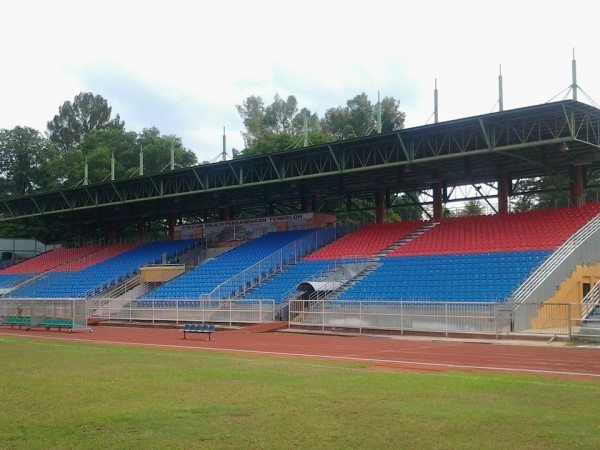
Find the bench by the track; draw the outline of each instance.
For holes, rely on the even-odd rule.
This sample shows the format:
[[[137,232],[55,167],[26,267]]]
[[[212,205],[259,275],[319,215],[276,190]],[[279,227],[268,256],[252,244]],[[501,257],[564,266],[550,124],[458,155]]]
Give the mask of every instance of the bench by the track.
[[[21,329],[31,330],[35,327],[42,327],[49,331],[52,328],[57,328],[59,332],[63,329],[68,329],[70,333],[75,327],[77,325],[82,325],[77,323],[73,320],[64,318],[54,318],[48,317],[41,319],[33,319],[27,316],[7,316],[0,319],[0,324],[9,325],[13,328],[17,326]]]
[[[2,319],[2,323],[11,326],[11,328],[14,328],[14,326],[18,326],[20,330],[24,325],[26,328],[30,328],[31,324],[31,319],[30,317],[18,316],[7,316]]]
[[[183,339],[187,339],[187,333],[201,333],[208,334],[208,340],[211,340],[211,335],[215,330],[215,324],[185,324],[182,331],[183,331],[184,335]]]

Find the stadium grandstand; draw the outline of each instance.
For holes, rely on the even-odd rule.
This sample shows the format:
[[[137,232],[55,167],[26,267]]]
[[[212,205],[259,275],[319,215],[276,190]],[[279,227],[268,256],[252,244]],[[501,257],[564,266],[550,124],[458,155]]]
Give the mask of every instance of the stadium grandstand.
[[[281,321],[291,328],[342,332],[476,334],[500,336],[518,333],[594,337],[598,328],[600,264],[600,205],[596,197],[595,173],[600,167],[600,110],[572,99],[496,113],[246,159],[234,160],[1,201],[0,222],[38,217],[69,222],[78,232],[78,246],[60,246],[0,269],[0,318],[14,318],[25,303],[74,298],[86,302],[87,318],[98,321],[169,323],[208,322],[228,326]],[[526,195],[521,182],[550,174],[567,176],[569,184],[555,187],[566,199],[567,206],[511,212],[511,198]],[[353,227],[326,206],[333,200],[352,206],[354,200],[368,198],[372,202],[373,222]],[[396,207],[391,200],[394,193],[404,193],[415,202],[397,207],[417,208],[420,218],[385,222],[385,211]],[[449,217],[444,206],[452,201],[484,200],[492,209],[485,214]],[[457,197],[459,186],[490,186],[491,194]],[[159,224],[165,229],[163,239],[150,239],[148,232]],[[124,229],[134,230],[133,234],[119,235]]]

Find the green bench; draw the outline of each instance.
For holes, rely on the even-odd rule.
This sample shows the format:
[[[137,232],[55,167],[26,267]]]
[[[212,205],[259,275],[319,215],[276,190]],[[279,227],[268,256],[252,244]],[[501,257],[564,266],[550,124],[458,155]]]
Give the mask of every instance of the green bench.
[[[21,329],[25,327],[30,330],[32,326],[38,326],[46,328],[46,330],[50,330],[52,328],[58,328],[59,332],[63,328],[74,329],[74,321],[70,319],[54,318],[45,318],[40,321],[36,321],[33,324],[30,317],[22,316],[7,316],[1,319],[1,324],[9,325],[13,328],[17,326]]]
[[[22,329],[23,325],[30,329],[31,325],[31,319],[30,317],[20,316],[7,316],[2,319],[2,323],[11,326],[11,328],[14,328],[14,326],[19,326],[19,329]]]
[[[50,330],[50,328],[58,328],[59,332],[63,328],[67,328],[72,329],[74,326],[73,320],[68,319],[54,318],[45,318],[36,325],[42,326],[46,328],[46,330]]]

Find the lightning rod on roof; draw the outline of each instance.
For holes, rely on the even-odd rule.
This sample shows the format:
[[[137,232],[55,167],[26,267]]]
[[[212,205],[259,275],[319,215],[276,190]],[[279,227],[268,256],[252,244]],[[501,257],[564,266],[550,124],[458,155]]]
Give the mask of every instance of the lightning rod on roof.
[[[499,106],[499,111],[503,111],[503,84],[501,68],[501,64],[500,63],[499,72],[498,82],[499,84],[499,98],[498,102]]]
[[[382,107],[380,97],[380,93],[378,90],[378,94],[377,113],[377,133],[381,135],[382,129]]]
[[[437,81],[437,77],[435,80],[434,99],[434,123],[438,123],[438,96]]]
[[[174,148],[174,144],[175,143],[171,142],[171,147],[170,156],[171,154],[170,163],[170,169],[171,171],[175,170],[175,163]]]
[[[573,100],[577,101],[577,90],[578,88],[577,83],[576,68],[575,51],[573,47],[572,71],[572,84]]]
[[[114,150],[111,155],[111,181],[114,181],[115,179],[115,159]]]
[[[143,149],[143,145],[140,145],[139,162],[139,172],[140,176],[143,176],[144,174],[144,168]]]
[[[223,127],[222,147],[222,161],[226,161],[227,160],[226,145],[226,138],[225,127]]]

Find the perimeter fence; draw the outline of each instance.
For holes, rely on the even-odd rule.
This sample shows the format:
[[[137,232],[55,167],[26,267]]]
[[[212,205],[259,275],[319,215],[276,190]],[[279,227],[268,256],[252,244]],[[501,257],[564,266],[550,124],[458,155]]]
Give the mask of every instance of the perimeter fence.
[[[97,298],[89,303],[89,317],[105,321],[146,322],[154,323],[161,322],[173,322],[177,324],[183,322],[209,322],[227,324],[241,324],[271,322],[275,320],[275,305],[273,300],[236,300],[214,299],[181,299],[141,300],[102,298]]]
[[[580,304],[532,304],[520,305],[516,311],[508,303],[440,302],[361,301],[345,302],[314,300],[291,300],[289,307],[289,327],[329,331],[343,331],[361,333],[395,333],[401,335],[411,333],[433,333],[447,336],[463,334],[504,336],[511,335],[546,335],[550,337],[564,336],[568,338],[593,336],[593,327],[585,327],[580,315]],[[525,322],[514,315],[520,314],[530,318],[526,325],[517,329],[514,324]]]
[[[272,300],[183,299],[139,300],[113,298],[75,299],[0,299],[0,323],[13,326],[50,326],[72,329],[87,329],[88,321],[144,323],[157,324],[165,323],[208,322],[226,325],[240,325],[273,322],[277,319],[287,320],[289,328],[344,333],[383,334],[432,334],[450,337],[459,335],[522,336],[538,336],[574,338],[596,340],[600,339],[600,319],[590,315],[582,320],[582,304],[523,304],[514,309],[510,303],[367,301],[291,300],[287,306],[277,304]]]

